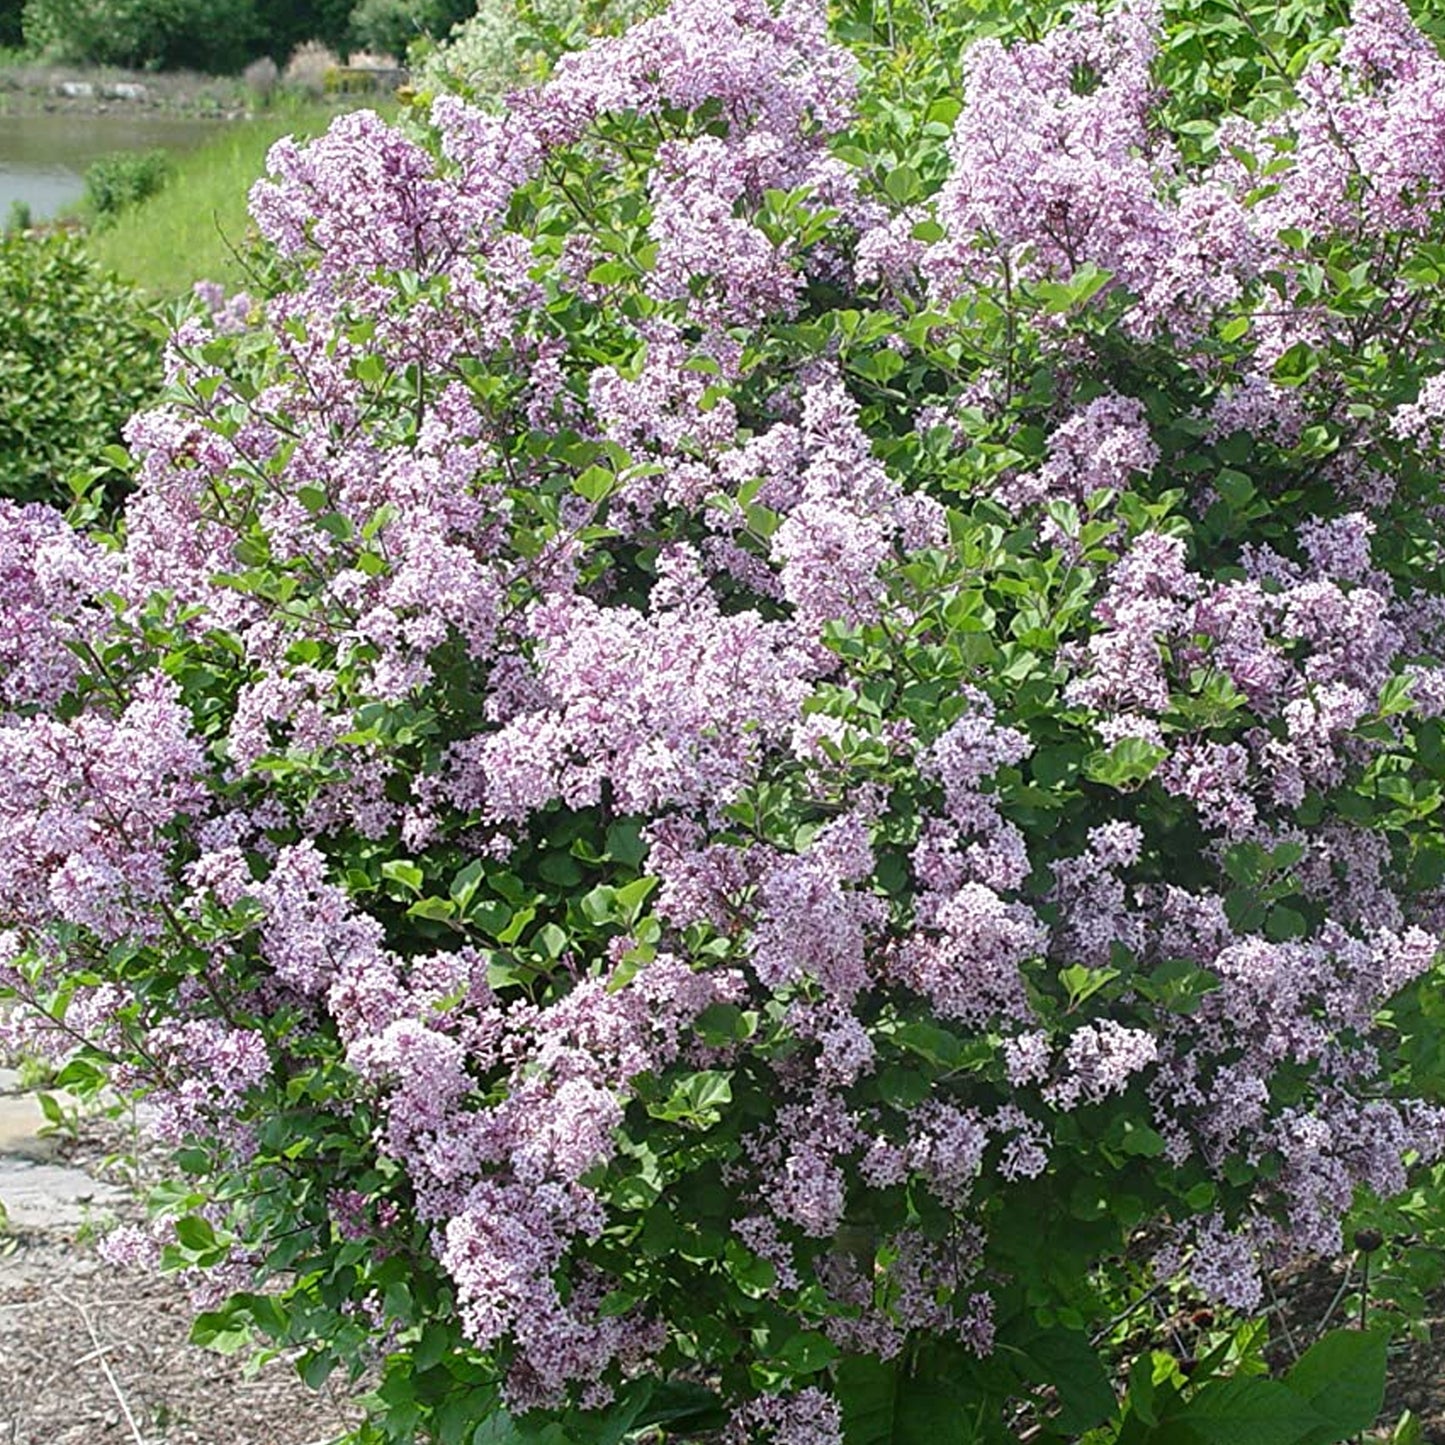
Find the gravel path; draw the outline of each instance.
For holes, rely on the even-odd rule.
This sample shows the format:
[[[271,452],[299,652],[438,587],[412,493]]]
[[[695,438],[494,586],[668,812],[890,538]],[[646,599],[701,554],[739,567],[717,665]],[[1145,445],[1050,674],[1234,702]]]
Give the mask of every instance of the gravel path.
[[[99,1226],[140,1213],[133,1191],[104,1174],[105,1137],[87,1128],[63,1141],[40,1132],[46,1121],[35,1097],[20,1091],[17,1077],[0,1069],[0,1203],[6,1210],[0,1229],[0,1445],[333,1445],[356,1417],[344,1399],[307,1390],[284,1359],[248,1371],[244,1355],[223,1357],[188,1344],[192,1307],[175,1278],[122,1270],[100,1261],[93,1242]]]

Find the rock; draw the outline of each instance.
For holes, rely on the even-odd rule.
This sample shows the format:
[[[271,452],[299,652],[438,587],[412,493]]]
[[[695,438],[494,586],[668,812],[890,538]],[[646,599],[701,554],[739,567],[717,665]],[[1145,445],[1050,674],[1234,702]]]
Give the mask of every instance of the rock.
[[[126,1198],[123,1190],[95,1179],[80,1169],[52,1163],[35,1162],[13,1156],[0,1156],[0,1202],[5,1206],[8,1229],[19,1231],[72,1229],[122,1204]]]
[[[93,99],[95,95],[95,86],[89,82],[67,81],[58,83],[57,91],[62,97],[70,99]]]
[[[103,88],[103,92],[107,98],[126,101],[138,102],[147,99],[149,93],[147,87],[143,84],[132,82],[115,82],[107,85]]]
[[[53,1135],[43,1136],[39,1132],[47,1123],[37,1098],[33,1094],[0,1096],[0,1155],[35,1161],[48,1160],[54,1156],[57,1142]]]

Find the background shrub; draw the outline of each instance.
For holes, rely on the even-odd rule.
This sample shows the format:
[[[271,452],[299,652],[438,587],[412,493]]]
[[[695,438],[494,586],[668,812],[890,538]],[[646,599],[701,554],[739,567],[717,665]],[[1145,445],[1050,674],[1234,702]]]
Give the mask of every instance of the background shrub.
[[[0,240],[0,495],[25,501],[43,500],[65,507],[71,497],[67,482],[72,473],[93,467],[104,447],[119,442],[123,425],[136,408],[153,398],[160,386],[159,343],[147,312],[135,291],[90,261],[79,241],[66,235],[5,235]]]
[[[358,44],[405,60],[411,44],[424,39],[438,41],[446,38],[455,26],[478,12],[474,0],[360,0],[351,14],[351,32]]]
[[[313,38],[336,50],[344,50],[351,45],[351,13],[356,0],[306,0],[302,3],[294,3],[290,0],[255,0],[258,35],[257,49],[267,54],[279,65],[283,65],[296,47]]]
[[[242,78],[248,90],[262,106],[268,105],[273,97],[280,78],[280,73],[276,62],[268,56],[263,56],[245,67]]]
[[[467,16],[452,28],[444,46],[420,50],[414,70],[414,86],[424,92],[453,91],[479,102],[494,101],[521,83],[536,81],[544,74],[552,58],[584,43],[591,33],[619,30],[662,7],[659,0],[540,0],[499,0],[493,4],[467,8]],[[391,0],[363,0],[363,4],[390,5]]]
[[[324,95],[327,76],[341,65],[340,57],[323,42],[315,39],[309,39],[296,46],[287,59],[282,75],[286,86],[314,98]]]
[[[233,73],[263,52],[279,64],[302,42],[313,38],[340,49],[350,43],[352,0],[313,0],[300,5],[274,0],[24,0],[22,32],[27,46],[56,60],[153,68],[187,68],[216,73]]]
[[[101,158],[88,167],[85,176],[85,200],[98,222],[104,224],[112,220],[119,212],[158,193],[174,174],[174,164],[167,151],[156,149],[142,152],[133,151],[121,152]]]

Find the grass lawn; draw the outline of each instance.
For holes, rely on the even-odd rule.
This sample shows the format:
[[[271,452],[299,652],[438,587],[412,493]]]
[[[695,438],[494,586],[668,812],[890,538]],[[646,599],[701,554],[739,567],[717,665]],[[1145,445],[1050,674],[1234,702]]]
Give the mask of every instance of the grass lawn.
[[[186,294],[197,279],[219,281],[230,287],[243,285],[246,277],[232,250],[241,247],[250,225],[246,207],[249,188],[263,174],[266,153],[275,140],[289,133],[308,138],[322,132],[338,112],[333,107],[284,108],[225,126],[204,146],[177,158],[175,174],[158,195],[122,213],[111,227],[90,232],[87,245],[97,259],[160,299]]]

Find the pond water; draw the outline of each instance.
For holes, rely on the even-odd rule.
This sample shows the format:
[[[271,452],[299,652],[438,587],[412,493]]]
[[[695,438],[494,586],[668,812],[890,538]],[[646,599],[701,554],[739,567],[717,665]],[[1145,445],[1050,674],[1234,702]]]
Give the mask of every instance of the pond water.
[[[48,220],[83,195],[83,175],[88,166],[100,157],[122,150],[163,148],[172,152],[191,149],[213,133],[217,123],[150,114],[110,113],[100,114],[57,113],[0,117],[0,226],[16,200],[29,205],[34,220]]]

